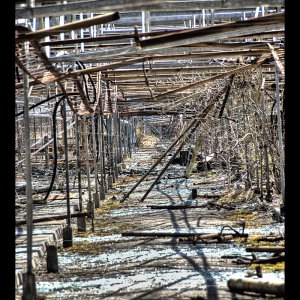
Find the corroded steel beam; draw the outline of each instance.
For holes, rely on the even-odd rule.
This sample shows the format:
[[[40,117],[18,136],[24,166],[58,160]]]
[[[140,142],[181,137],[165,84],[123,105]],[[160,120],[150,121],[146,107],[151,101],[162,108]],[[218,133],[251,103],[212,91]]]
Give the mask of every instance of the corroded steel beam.
[[[265,56],[261,58],[254,64],[252,64],[237,68],[221,74],[207,78],[185,86],[169,91],[165,93],[160,94],[154,97],[154,99],[158,100],[169,96],[183,91],[189,89],[201,86],[206,84],[209,82],[214,81],[218,79],[221,79],[230,75],[231,75],[249,70],[258,66],[266,62],[270,59],[270,56],[266,57]]]
[[[252,18],[247,20],[241,21],[225,22],[227,23],[200,28],[183,30],[180,32],[165,34],[156,37],[138,41],[138,46],[145,50],[151,50],[160,48],[188,45],[203,42],[209,42],[227,39],[247,34],[247,35],[252,34],[263,33],[267,31],[278,30],[282,30],[284,27],[284,13],[278,13],[270,14],[262,17]]]
[[[113,12],[115,13],[110,13],[92,18],[90,18],[78,21],[71,22],[67,24],[63,25],[54,26],[48,29],[43,29],[33,32],[31,32],[23,34],[19,34],[15,39],[16,43],[19,43],[32,40],[36,40],[41,39],[45,37],[53,35],[57,35],[63,32],[80,29],[82,28],[86,28],[94,25],[107,23],[116,20],[118,20],[120,17],[118,12]]]
[[[202,9],[209,9],[254,8],[259,6],[272,7],[281,7],[285,5],[285,0],[222,0],[180,1],[150,0],[145,1],[143,0],[121,0],[123,1],[115,0],[100,1],[93,1],[75,2],[63,4],[58,4],[46,5],[29,8],[16,8],[15,13],[15,19],[24,18],[32,18],[50,16],[57,16],[80,13],[95,13],[107,11],[138,12],[145,10],[152,12],[167,11],[198,11]]]

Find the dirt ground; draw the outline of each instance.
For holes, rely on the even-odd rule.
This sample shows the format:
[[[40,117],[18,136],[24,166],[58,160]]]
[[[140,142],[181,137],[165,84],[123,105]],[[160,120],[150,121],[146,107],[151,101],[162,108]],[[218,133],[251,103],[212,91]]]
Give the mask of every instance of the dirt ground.
[[[59,251],[59,274],[47,273],[45,258],[41,263],[36,273],[38,299],[207,299],[211,300],[236,299],[284,299],[274,296],[249,293],[240,294],[232,292],[228,289],[227,282],[230,278],[258,278],[255,269],[256,264],[250,263],[253,258],[252,254],[244,249],[249,246],[261,246],[265,245],[284,246],[284,239],[273,242],[259,242],[260,237],[284,237],[284,223],[276,209],[277,195],[273,195],[273,203],[262,202],[251,190],[245,191],[241,188],[228,191],[225,175],[220,171],[213,170],[207,174],[195,173],[188,179],[180,177],[186,167],[172,164],[144,202],[139,201],[156,177],[151,174],[124,202],[120,202],[124,195],[152,164],[158,154],[152,149],[141,149],[125,162],[127,166],[106,195],[106,199],[96,211],[93,222],[89,219],[86,233],[77,232],[75,222],[73,226],[73,247],[63,249],[61,240],[57,243]],[[156,235],[171,233],[190,233],[194,234],[215,233],[243,233],[242,222],[245,222],[244,233],[248,234],[248,238],[240,237],[222,241],[214,239],[203,240],[196,238],[170,236],[160,237]],[[263,280],[284,281],[284,261],[276,264],[262,264]],[[153,205],[192,205],[200,208],[170,209],[151,209]],[[273,253],[256,253],[256,259],[269,258]],[[194,187],[201,196],[192,199],[191,192]],[[213,193],[227,194],[223,197],[212,198]],[[164,166],[159,164],[156,171]],[[153,236],[143,236],[152,232]],[[141,236],[129,236],[135,233]]]

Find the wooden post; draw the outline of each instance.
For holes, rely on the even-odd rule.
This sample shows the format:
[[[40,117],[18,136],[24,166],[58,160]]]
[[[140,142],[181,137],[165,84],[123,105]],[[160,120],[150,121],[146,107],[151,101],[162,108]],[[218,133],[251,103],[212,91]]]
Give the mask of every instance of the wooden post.
[[[58,273],[58,263],[57,246],[55,245],[48,245],[47,248],[47,259],[46,257],[47,263],[47,272],[50,273]]]

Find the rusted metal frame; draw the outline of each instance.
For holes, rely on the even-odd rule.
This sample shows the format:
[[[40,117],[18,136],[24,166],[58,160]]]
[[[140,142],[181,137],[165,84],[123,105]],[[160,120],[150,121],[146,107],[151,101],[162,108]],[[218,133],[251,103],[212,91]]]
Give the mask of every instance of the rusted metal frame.
[[[178,115],[183,113],[179,111],[164,111],[164,113],[161,112],[161,110],[154,110],[146,111],[142,110],[140,111],[134,111],[124,112],[120,112],[120,116],[123,117],[143,116],[149,116],[166,115]],[[191,113],[194,117],[194,113],[195,112]]]
[[[101,11],[102,12],[115,10],[125,12],[139,12],[143,10],[147,10],[153,12],[178,11],[190,11],[199,10],[199,1],[184,1],[178,2],[173,1],[169,2],[164,0],[160,1],[156,0],[138,1],[127,0],[127,1],[108,0],[106,1],[95,1],[73,2],[65,4],[55,4],[40,6],[29,8],[17,8],[15,14],[15,19],[24,18],[28,18],[28,19],[46,16],[59,16],[68,14],[85,13],[89,13],[97,11]],[[260,6],[271,7],[280,7],[285,5],[285,0],[249,0],[245,1],[241,0],[237,1],[231,1],[217,0],[211,1],[205,0],[207,1],[201,1],[201,7],[202,9],[251,8]]]
[[[204,79],[188,85],[178,88],[162,94],[160,94],[154,97],[154,99],[158,100],[188,89],[198,87],[207,83],[215,80],[224,78],[224,77],[248,70],[249,70],[269,61],[270,57],[270,56],[265,57],[267,56],[262,55],[262,57],[258,59],[256,63],[237,68],[233,70],[214,76],[207,78]]]
[[[265,163],[266,189],[266,199],[267,201],[271,201],[272,196],[271,196],[269,168],[268,147],[268,142],[266,126],[265,109],[266,109],[265,104],[265,98],[264,94],[265,84],[265,79],[263,76],[260,91],[260,98],[261,104],[262,118],[261,123],[262,121],[262,144]],[[261,187],[262,188],[262,192],[263,192],[263,188]]]
[[[89,113],[92,113],[93,111],[93,110],[90,106],[88,102],[88,101],[87,97],[83,89],[82,85],[78,76],[74,77],[73,78],[74,82],[77,88],[84,106]]]
[[[25,160],[26,162],[25,167],[26,189],[26,212],[27,234],[27,260],[26,264],[27,268],[27,273],[31,274],[33,270],[32,261],[32,247],[33,239],[32,241],[33,229],[33,209],[32,186],[32,179],[31,175],[32,171],[31,160],[30,137],[30,128],[29,105],[29,96],[28,75],[24,73],[24,123],[25,145]],[[29,54],[29,43],[24,43],[24,48],[25,54]],[[27,64],[26,57],[25,59],[25,65]]]
[[[285,182],[284,177],[285,179],[284,164],[283,146],[282,137],[282,131],[280,102],[279,80],[278,68],[279,67],[275,68],[276,89],[276,104],[277,122],[278,142],[279,161],[280,165],[280,173],[281,191],[283,205],[285,202]]]
[[[162,60],[166,59],[167,56],[161,56],[155,55],[157,56],[149,56],[133,58],[105,65],[94,67],[89,68],[82,70],[71,71],[67,73],[60,76],[59,78],[60,80],[75,76],[81,74],[86,74],[91,73],[108,70],[111,69],[117,69],[117,68],[129,65],[136,63],[152,60]],[[175,56],[169,56],[171,58]],[[187,56],[183,56],[181,57],[185,57]]]
[[[202,239],[215,239],[223,236],[227,236],[229,235],[233,237],[247,237],[250,235],[246,234],[223,234],[205,233],[201,234],[197,233],[185,233],[173,232],[175,233],[169,232],[121,232],[122,236],[134,236],[141,237],[145,236],[160,237],[194,237],[201,240]]]
[[[145,69],[144,62],[142,64],[144,77],[145,81],[146,84],[150,93],[151,98],[153,101],[153,93],[150,86],[149,81],[147,77]]]
[[[76,163],[77,167],[78,185],[79,211],[81,212],[83,209],[83,204],[82,206],[83,201],[82,194],[82,187],[81,168],[80,147],[80,135],[79,137],[80,132],[79,119],[78,115],[75,114],[75,134],[76,152]]]
[[[57,81],[59,85],[67,100],[68,104],[73,112],[76,113],[77,113],[77,111],[74,106],[62,82],[59,78],[60,74],[57,70],[52,64],[49,60],[44,51],[42,46],[40,45],[38,41],[34,40],[32,40],[31,43],[36,52],[36,53],[40,59],[41,59],[44,64],[45,67],[54,75],[56,79],[53,81]]]
[[[269,47],[272,55],[274,59],[275,64],[277,68],[283,76],[285,76],[285,72],[284,67],[281,62],[279,57],[273,46],[269,43],[266,44],[269,46]]]
[[[196,130],[201,123],[202,123],[202,119],[205,118],[210,111],[218,100],[217,96],[216,98],[212,100],[200,114],[199,119],[197,118],[196,122],[194,125],[191,129],[191,130],[183,140],[179,147],[178,148],[167,163],[163,169],[162,169],[157,177],[143,196],[139,201],[139,202],[143,202],[147,196],[151,191],[156,184],[168,168],[174,158],[176,157],[188,140]]]
[[[113,111],[112,102],[110,88],[110,82],[108,81],[106,81],[106,86],[107,90],[106,88],[107,94],[107,98],[109,110],[110,113],[113,114]]]
[[[234,69],[236,67],[234,66],[201,66],[197,67],[184,67],[156,68],[152,68],[146,71],[147,75],[151,75],[155,76],[161,74],[165,74],[169,76],[170,72],[176,73],[181,72],[191,73],[199,71],[214,71],[230,69]],[[128,69],[126,70],[107,70],[102,72],[104,77],[106,76],[111,77],[112,80],[114,75],[117,78],[123,76],[129,75],[132,76],[139,75],[143,76],[143,70],[141,69]]]
[[[160,52],[155,53],[151,53],[143,51],[137,51],[133,50],[126,53],[126,57],[130,59],[131,57],[138,58],[140,57],[145,59],[142,61],[165,60],[192,59],[198,60],[196,59],[222,58],[247,56],[261,56],[259,55],[271,52],[267,49],[252,49],[248,50],[228,51],[197,51],[192,50],[194,49],[182,50],[184,54],[173,52],[171,47],[167,53],[162,53],[168,50],[164,49],[160,54]],[[103,51],[95,51],[87,52],[79,54],[72,54],[65,56],[55,58],[51,58],[51,62],[62,62],[69,61],[67,62],[82,60],[82,61],[99,62],[110,60],[113,61],[119,59],[120,50],[118,49],[118,53],[110,53],[110,55],[104,55]]]
[[[221,106],[218,117],[219,119],[222,118],[223,113],[227,102],[229,97],[230,92],[232,85],[235,75],[236,74],[232,74],[229,79],[229,84],[228,84],[224,99]]]
[[[116,34],[111,35],[107,34],[108,35],[94,37],[90,38],[89,37],[85,38],[68,39],[64,40],[55,41],[41,42],[42,47],[43,46],[51,46],[66,45],[78,43],[86,43],[103,41],[118,40],[134,38],[136,36],[133,34],[124,34],[120,35]],[[172,32],[181,31],[177,29],[173,29],[175,30],[168,30],[154,31],[142,33],[138,33],[140,37],[149,36],[154,36]]]
[[[124,202],[129,196],[139,185],[152,171],[152,170],[156,168],[156,167],[161,161],[173,148],[191,129],[198,121],[197,118],[200,114],[187,126],[187,127],[173,143],[169,146],[167,150],[165,150],[152,166],[149,169],[135,184],[123,197],[124,198],[120,200],[120,202]]]
[[[118,20],[120,17],[118,12],[112,12],[114,13],[110,13],[92,18],[87,19],[78,21],[76,21],[63,25],[54,26],[48,29],[42,29],[34,32],[30,32],[25,34],[19,34],[16,38],[16,42],[18,43],[27,41],[38,40],[48,36],[60,34],[60,33],[83,28],[89,27],[94,25],[107,23],[113,21]],[[52,15],[51,12],[50,15]]]
[[[139,41],[139,45],[143,50],[152,49],[160,45],[163,47],[169,47],[178,45],[191,44],[199,42],[199,38],[202,38],[202,42],[206,42],[226,38],[237,36],[243,33],[247,34],[252,33],[263,32],[267,30],[280,29],[277,25],[283,25],[284,21],[284,13],[279,13],[269,14],[265,16],[261,17],[253,18],[247,20],[241,21],[234,21],[207,27],[201,28],[183,30],[183,31],[177,33],[173,33],[165,34],[160,36]],[[258,28],[253,31],[252,28]]]
[[[38,83],[42,83],[39,79],[33,76],[27,69],[24,65],[19,59],[16,55],[15,58],[17,64],[21,70],[27,74],[32,78],[34,79],[34,81]],[[22,86],[19,87],[22,88],[24,86],[22,82]]]
[[[33,18],[47,16],[58,16],[70,14],[83,13],[89,13],[97,11],[106,11],[123,10],[127,8],[133,8],[139,11],[144,7],[155,4],[160,3],[167,0],[146,0],[148,1],[138,0],[103,0],[99,1],[91,1],[71,2],[64,4],[54,4],[48,5],[29,8],[20,8],[16,9],[16,19],[23,18]]]

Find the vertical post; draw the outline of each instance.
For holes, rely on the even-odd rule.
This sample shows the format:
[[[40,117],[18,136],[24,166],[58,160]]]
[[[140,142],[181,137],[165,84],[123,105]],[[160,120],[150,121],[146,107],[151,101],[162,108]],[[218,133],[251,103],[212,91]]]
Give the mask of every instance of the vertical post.
[[[73,243],[72,238],[71,215],[70,206],[70,198],[69,177],[69,172],[68,151],[68,142],[67,125],[66,104],[66,100],[63,100],[63,118],[64,138],[64,144],[65,164],[65,170],[66,188],[67,208],[67,225],[63,230],[63,248],[72,247]]]
[[[92,230],[94,230],[93,217],[94,219],[94,202],[92,201],[91,188],[90,172],[89,159],[88,139],[87,133],[86,116],[83,116],[84,137],[85,141],[84,146],[85,144],[86,162],[87,175],[88,183],[88,197],[89,199],[87,205],[87,211],[89,215],[89,216],[92,220]]]
[[[107,192],[106,176],[105,161],[106,152],[105,149],[104,130],[104,120],[102,115],[100,116],[101,130],[101,141],[102,159],[103,177],[104,191]]]
[[[112,119],[110,115],[107,119],[107,124],[106,122],[107,128],[107,138],[109,153],[109,162],[108,160],[109,166],[108,184],[108,188],[112,188],[112,185],[114,180],[113,161],[113,156],[112,137]]]
[[[80,38],[83,38],[84,36],[84,34],[83,29],[80,29]],[[82,46],[80,46],[81,48],[81,52],[84,52],[84,43],[79,44]],[[80,13],[80,21],[84,20],[83,19],[83,13]]]
[[[265,105],[264,88],[265,78],[263,78],[263,80],[261,88],[261,98],[262,104],[261,102],[262,108],[262,120],[263,140],[263,147],[266,172],[266,193],[267,191],[266,197],[266,201],[271,201],[270,185],[269,172],[269,167],[268,150],[268,146],[266,141],[267,139],[266,126],[265,121],[266,123],[265,112]]]
[[[49,17],[45,17],[44,26],[45,24],[45,29],[49,29],[50,27],[50,21]],[[45,52],[48,58],[50,57],[50,46],[45,46]],[[49,37],[45,37],[45,42],[49,42],[50,41],[50,37],[48,36]]]
[[[79,126],[79,119],[77,115],[75,117],[76,139],[76,157],[77,167],[78,185],[79,203],[79,211],[81,212],[83,208],[82,203],[82,194],[81,175],[81,169],[80,150],[80,145]]]
[[[117,162],[120,163],[123,161],[122,147],[121,134],[121,122],[120,117],[118,112],[117,115],[117,146],[118,152],[117,150],[118,155]]]
[[[148,32],[150,32],[150,12],[148,11],[142,11],[142,31],[143,33]]]
[[[92,127],[92,134],[93,152],[94,167],[95,185],[95,192],[93,196],[94,198],[95,208],[99,208],[99,195],[98,190],[99,192],[98,183],[98,170],[96,158],[97,154],[96,149],[96,144],[95,127],[95,123],[94,112],[91,117]]]
[[[113,117],[112,138],[112,142],[114,151],[113,160],[114,170],[115,178],[115,182],[118,178],[118,169],[117,164],[118,166],[118,157],[119,153],[118,148],[118,130],[117,121],[117,117],[115,114]]]
[[[64,25],[64,16],[60,16],[59,19],[59,23],[60,25]],[[64,33],[60,33],[60,40],[64,40]],[[64,3],[66,2],[65,0]]]
[[[49,146],[46,146],[45,149],[45,168],[48,169],[49,167]],[[48,142],[48,138],[47,134],[44,138],[44,144],[47,144]]]
[[[275,69],[276,89],[276,100],[277,120],[278,140],[278,144],[280,163],[280,170],[281,186],[282,204],[286,203],[285,202],[285,180],[283,156],[283,151],[282,134],[281,117],[280,102],[279,83],[278,66],[275,64]]]
[[[215,23],[215,10],[213,9],[211,9],[211,25],[214,25]]]
[[[105,175],[104,170],[105,164],[104,166],[105,161],[104,154],[103,133],[103,128],[102,117],[100,114],[98,117],[98,139],[99,147],[100,173],[100,187],[99,192],[100,196],[100,200],[105,200]]]
[[[206,14],[205,13],[205,9],[202,9],[202,26],[205,27],[206,25],[205,24],[205,20]]]
[[[26,168],[25,166],[26,174],[26,200],[27,222],[27,272],[24,276],[23,294],[22,298],[23,300],[36,299],[36,295],[35,276],[33,273],[32,260],[32,243],[33,221],[33,201],[32,197],[31,164],[30,134],[29,103],[29,99],[28,95],[29,89],[29,78],[28,74],[24,71],[24,120],[25,146]],[[26,57],[29,53],[29,42],[24,42],[25,53]],[[25,60],[25,67],[27,64],[27,57]]]

